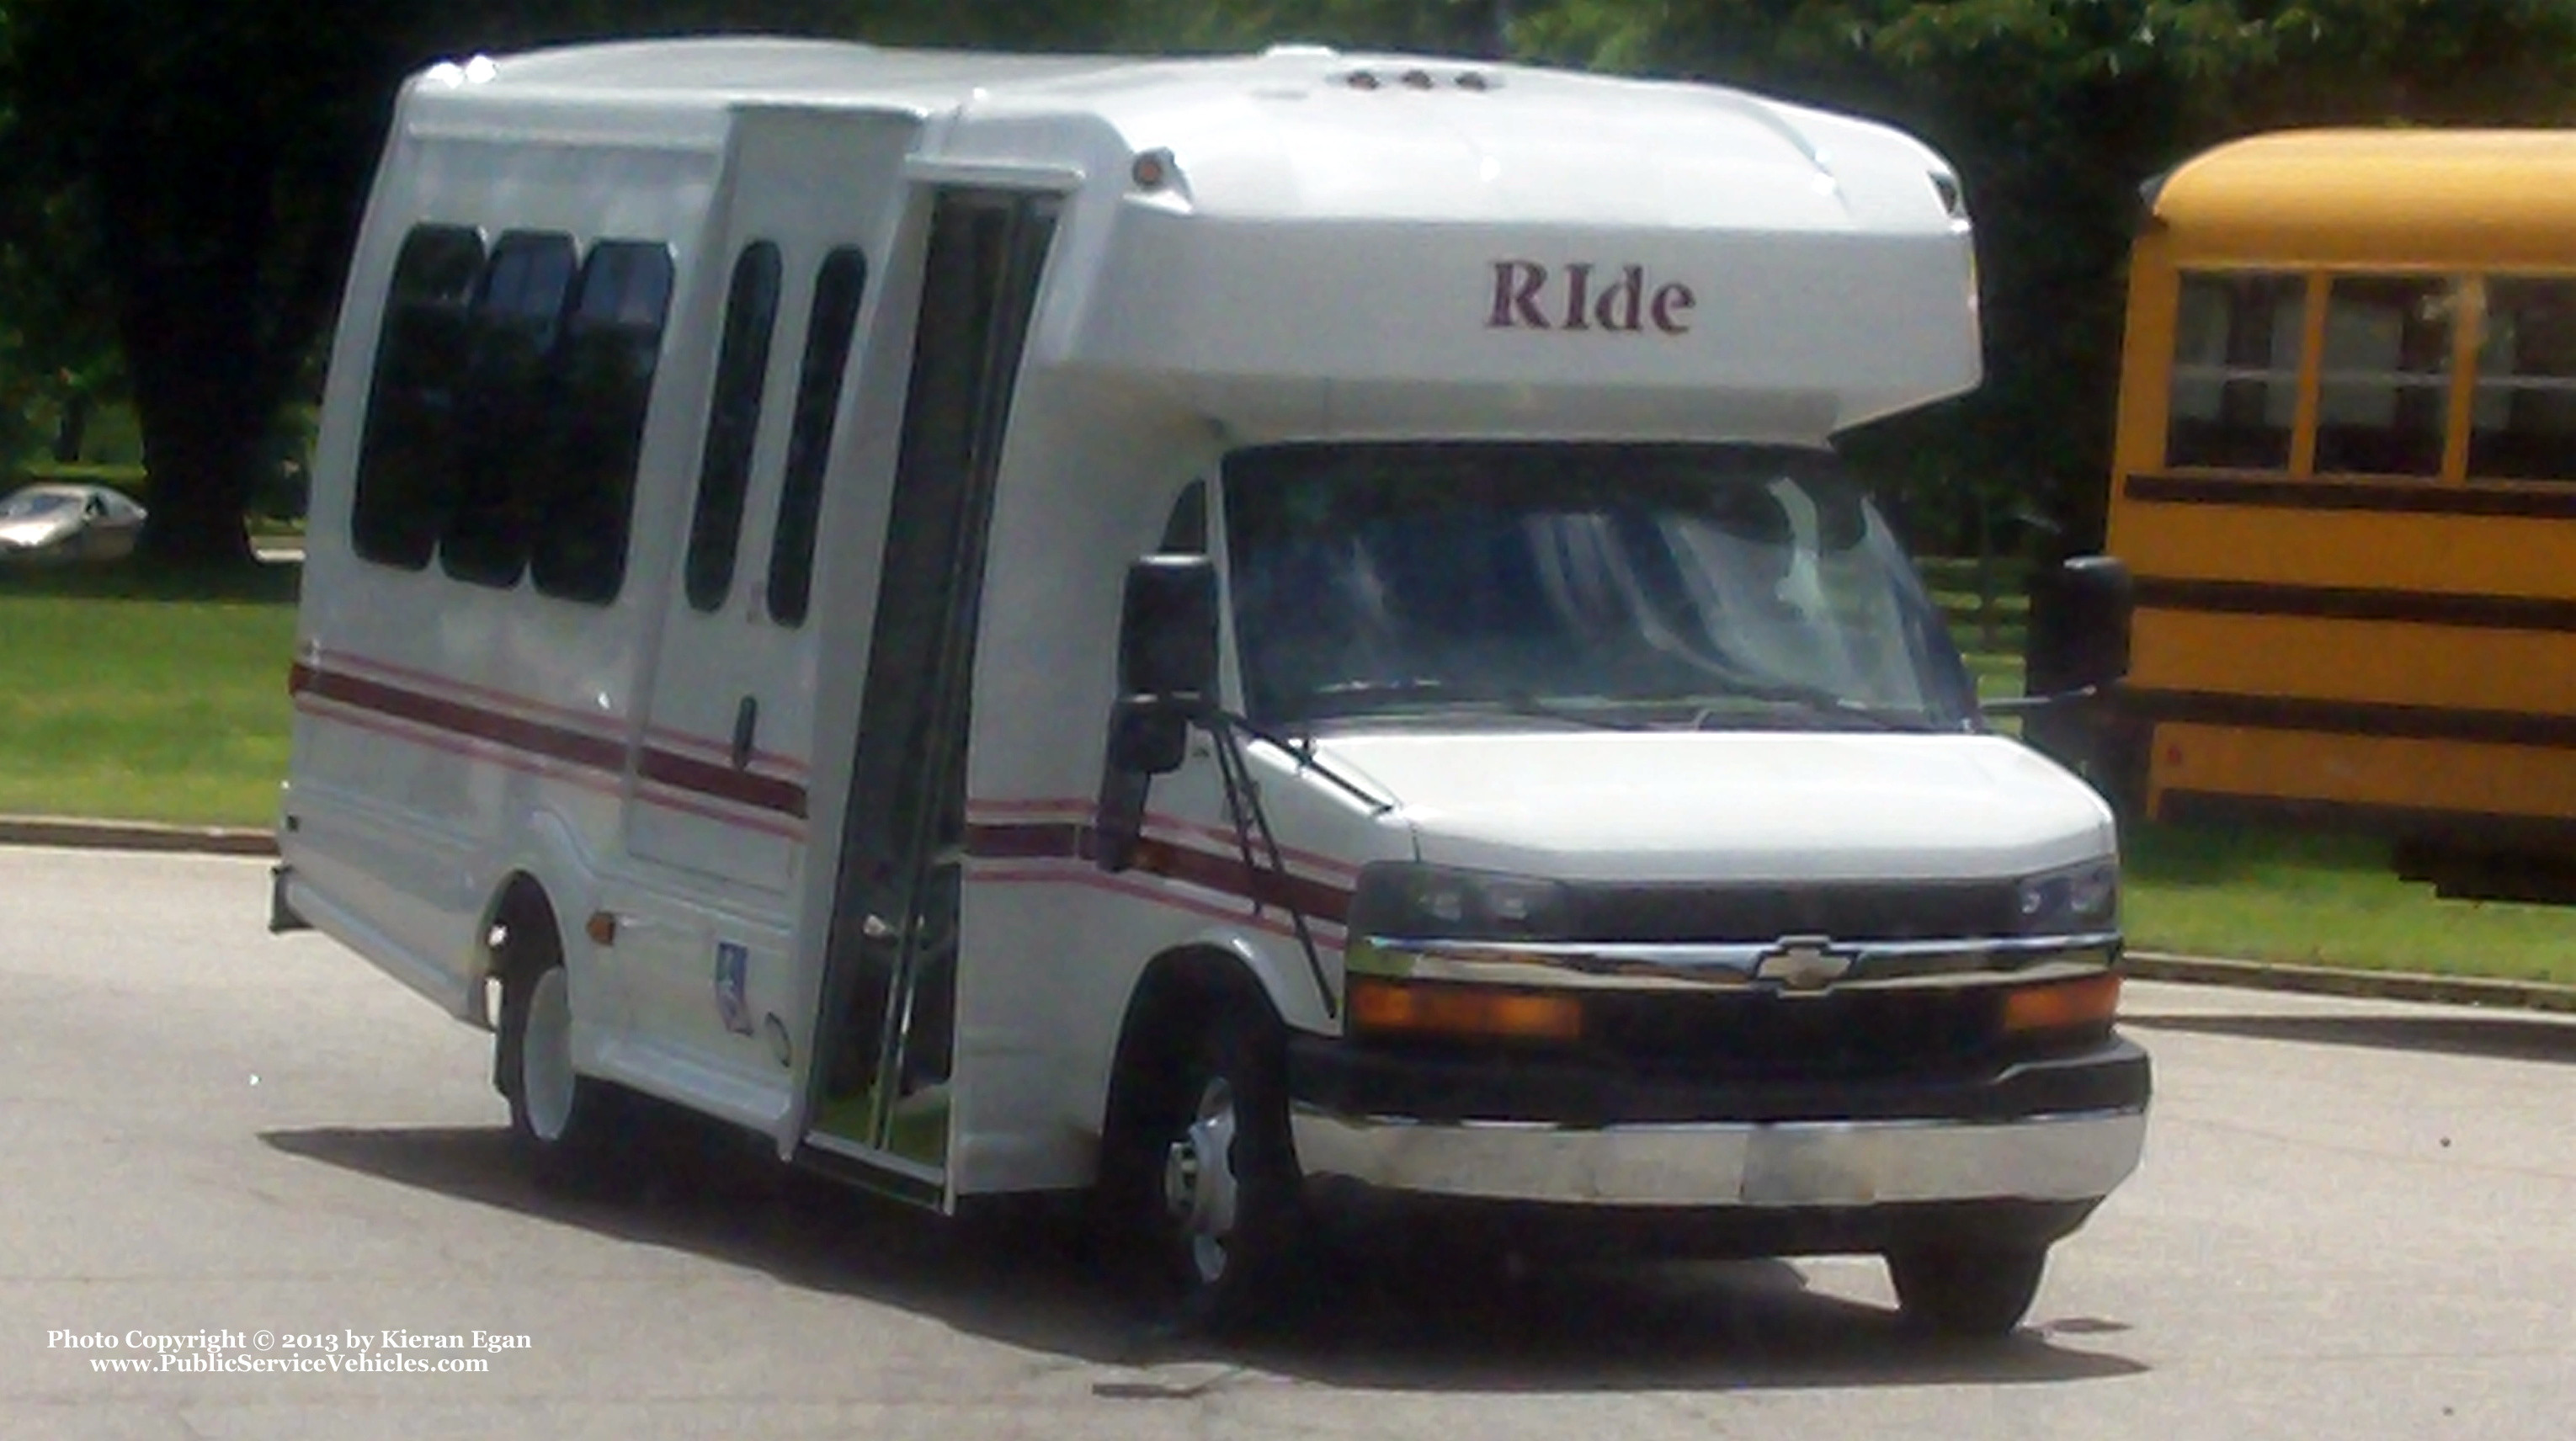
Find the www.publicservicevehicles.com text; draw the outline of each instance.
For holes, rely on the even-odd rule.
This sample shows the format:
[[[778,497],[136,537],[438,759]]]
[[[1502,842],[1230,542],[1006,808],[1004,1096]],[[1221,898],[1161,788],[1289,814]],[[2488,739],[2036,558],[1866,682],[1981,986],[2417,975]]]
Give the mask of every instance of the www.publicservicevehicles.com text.
[[[47,1331],[47,1349],[90,1353],[92,1371],[109,1373],[248,1374],[416,1374],[489,1372],[489,1355],[534,1349],[532,1336],[481,1330],[445,1332],[393,1328],[381,1330],[280,1331],[276,1330],[125,1331],[56,1329]]]

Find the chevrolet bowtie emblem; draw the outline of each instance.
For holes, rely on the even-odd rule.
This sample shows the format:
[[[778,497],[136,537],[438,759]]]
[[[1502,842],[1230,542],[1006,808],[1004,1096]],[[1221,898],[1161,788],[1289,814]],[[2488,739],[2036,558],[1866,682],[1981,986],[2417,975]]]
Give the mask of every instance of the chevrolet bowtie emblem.
[[[1841,979],[1852,969],[1858,958],[1852,954],[1835,950],[1827,937],[1786,937],[1758,958],[1753,974],[1756,980],[1774,982],[1786,991],[1803,992],[1821,991]]]

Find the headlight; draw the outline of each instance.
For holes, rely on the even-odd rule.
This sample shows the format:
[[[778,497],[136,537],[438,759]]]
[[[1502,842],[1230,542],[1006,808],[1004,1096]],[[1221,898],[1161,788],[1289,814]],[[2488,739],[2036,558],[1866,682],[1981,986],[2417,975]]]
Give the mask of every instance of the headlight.
[[[1408,863],[1379,863],[1364,867],[1357,884],[1348,928],[1356,936],[1490,941],[1545,939],[1565,935],[1569,917],[1564,887],[1550,880]]]
[[[2031,876],[2017,883],[2015,894],[2015,923],[2023,934],[2063,934],[2097,932],[2116,928],[2118,916],[2118,869],[2116,861],[2106,858]]]

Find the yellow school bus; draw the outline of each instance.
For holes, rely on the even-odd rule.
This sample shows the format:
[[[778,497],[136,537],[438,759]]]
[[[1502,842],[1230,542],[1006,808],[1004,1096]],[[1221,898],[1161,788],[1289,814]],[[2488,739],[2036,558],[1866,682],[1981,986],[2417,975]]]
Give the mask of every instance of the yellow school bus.
[[[2398,837],[2400,866],[2454,894],[2576,901],[2576,131],[2335,130],[2271,134],[2222,145],[2154,184],[2133,258],[2107,546],[2135,575],[2132,673],[2119,709],[2143,754],[2148,811],[2157,817],[2270,819],[2371,829]]]

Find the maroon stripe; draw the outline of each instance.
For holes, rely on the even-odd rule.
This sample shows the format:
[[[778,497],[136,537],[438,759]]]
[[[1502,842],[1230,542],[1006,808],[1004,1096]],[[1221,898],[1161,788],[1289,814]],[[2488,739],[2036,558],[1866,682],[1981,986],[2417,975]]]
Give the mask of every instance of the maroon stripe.
[[[616,776],[624,774],[627,752],[622,741],[432,695],[424,692],[298,662],[289,669],[289,693],[323,699],[428,728],[457,734]],[[805,787],[785,780],[743,772],[669,751],[647,748],[638,759],[640,778],[673,789],[804,820],[809,801]]]
[[[1191,848],[1149,841],[1140,846],[1139,867],[1173,879],[1268,905],[1278,905],[1337,925],[1345,923],[1352,901],[1352,891],[1303,877],[1247,867],[1240,856],[1223,856]]]
[[[1342,925],[1351,909],[1352,891],[1334,884],[1292,874],[1283,875],[1247,865],[1240,855],[1225,855],[1148,836],[1136,845],[1134,870],[1261,904],[1292,909],[1314,919]],[[1086,823],[1050,822],[970,825],[967,830],[968,856],[980,860],[1088,859],[1097,854],[1096,831]]]
[[[290,674],[290,688],[295,694],[315,696],[435,729],[465,735],[551,759],[614,773],[624,770],[625,750],[621,742],[522,717],[515,717],[393,685],[299,664]]]
[[[970,823],[966,829],[967,855],[980,860],[1076,859],[1090,856],[1090,828],[1080,823],[1056,822],[1052,823]]]
[[[755,808],[785,814],[801,820],[807,816],[808,794],[803,786],[778,778],[754,774],[659,748],[646,748],[639,757],[639,774],[646,781]]]

